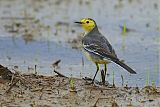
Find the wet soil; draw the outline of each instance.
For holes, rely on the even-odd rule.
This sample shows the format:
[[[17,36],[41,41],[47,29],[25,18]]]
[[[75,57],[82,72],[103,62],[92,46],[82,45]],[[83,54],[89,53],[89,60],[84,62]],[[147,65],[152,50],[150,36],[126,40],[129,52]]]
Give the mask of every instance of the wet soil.
[[[127,87],[129,86],[120,87],[112,86],[112,84],[106,85],[101,85],[97,83],[93,84],[88,84],[89,80],[87,80],[76,78],[69,77],[71,78],[69,78],[61,75],[47,76],[32,74],[26,74],[14,73],[11,80],[2,78],[0,78],[0,106],[3,107],[159,107],[160,105],[160,88],[152,86],[147,86],[143,88],[135,87]]]

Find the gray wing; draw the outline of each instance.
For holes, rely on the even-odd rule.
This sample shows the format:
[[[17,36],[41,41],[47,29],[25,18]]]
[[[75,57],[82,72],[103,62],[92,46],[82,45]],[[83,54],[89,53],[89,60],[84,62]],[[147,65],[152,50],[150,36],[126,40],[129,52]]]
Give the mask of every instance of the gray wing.
[[[136,74],[136,72],[131,68],[127,65],[119,60],[117,57],[117,55],[116,55],[114,50],[106,38],[101,35],[97,34],[99,35],[93,34],[95,35],[89,36],[86,35],[83,39],[82,41],[83,43],[83,48],[87,51],[92,53],[93,54],[100,56],[101,58],[105,58],[110,60],[114,62],[119,65],[125,69],[129,72],[133,74]]]
[[[83,41],[83,48],[87,51],[97,55],[104,58],[110,58],[108,59],[112,58],[112,57],[117,59],[117,55],[116,55],[114,50],[108,41],[105,37],[99,34],[92,34],[92,36],[87,36],[87,35],[83,38],[82,43]]]

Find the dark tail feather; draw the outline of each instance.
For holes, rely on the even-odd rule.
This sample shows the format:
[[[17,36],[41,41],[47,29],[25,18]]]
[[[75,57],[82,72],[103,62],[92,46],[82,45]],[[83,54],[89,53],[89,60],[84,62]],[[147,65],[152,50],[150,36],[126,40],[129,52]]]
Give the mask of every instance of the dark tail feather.
[[[114,62],[122,67],[132,74],[136,74],[136,72],[134,70],[124,63],[118,60],[113,60],[113,62]]]
[[[114,62],[122,67],[132,74],[136,74],[136,72],[131,68],[124,63],[119,60],[116,56],[114,53],[114,55],[105,53],[102,49],[102,51],[100,50],[96,50],[98,51],[94,51],[96,52],[102,57],[106,58],[107,59],[108,58]],[[88,51],[88,50],[87,49],[87,51]]]

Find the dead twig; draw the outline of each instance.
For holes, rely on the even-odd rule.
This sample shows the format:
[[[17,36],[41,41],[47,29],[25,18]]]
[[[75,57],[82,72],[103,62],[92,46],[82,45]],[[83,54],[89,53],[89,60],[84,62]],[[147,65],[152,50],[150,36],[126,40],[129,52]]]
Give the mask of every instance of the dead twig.
[[[39,99],[40,100],[41,100],[44,93],[43,92],[44,87],[45,88],[44,85],[40,91],[41,93]]]
[[[43,86],[42,88],[38,88],[31,90],[31,92],[35,92],[38,91],[43,92],[41,91],[45,88]]]
[[[56,61],[52,64],[53,68],[59,67],[58,66],[58,65],[61,61],[62,60],[58,60]]]
[[[97,104],[99,100],[107,99],[109,98],[98,98],[93,106],[94,107],[98,107]]]
[[[68,78],[68,77],[62,74],[55,70],[53,71],[57,74],[59,75],[57,76],[64,77]]]
[[[9,93],[10,91],[13,87],[13,86],[17,85],[16,84],[19,80],[20,79],[16,79],[16,81],[12,84],[11,85],[9,88],[10,89],[6,89],[8,90],[4,93]]]

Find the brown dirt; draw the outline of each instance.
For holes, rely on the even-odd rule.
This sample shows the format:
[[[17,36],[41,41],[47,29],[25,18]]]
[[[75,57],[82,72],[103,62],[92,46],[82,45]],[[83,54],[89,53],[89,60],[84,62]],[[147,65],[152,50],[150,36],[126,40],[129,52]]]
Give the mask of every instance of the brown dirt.
[[[11,81],[9,80],[4,80],[2,77],[0,80],[0,106],[3,107],[30,107],[28,106],[35,107],[122,107],[148,107],[146,106],[155,107],[159,107],[160,105],[159,103],[160,99],[160,88],[149,86],[139,89],[141,88],[135,87],[116,87],[114,88],[106,86],[98,85],[99,84],[93,85],[88,85],[86,84],[87,80],[75,78],[61,77],[57,75],[53,76],[46,76],[31,74],[21,74],[15,73]]]

